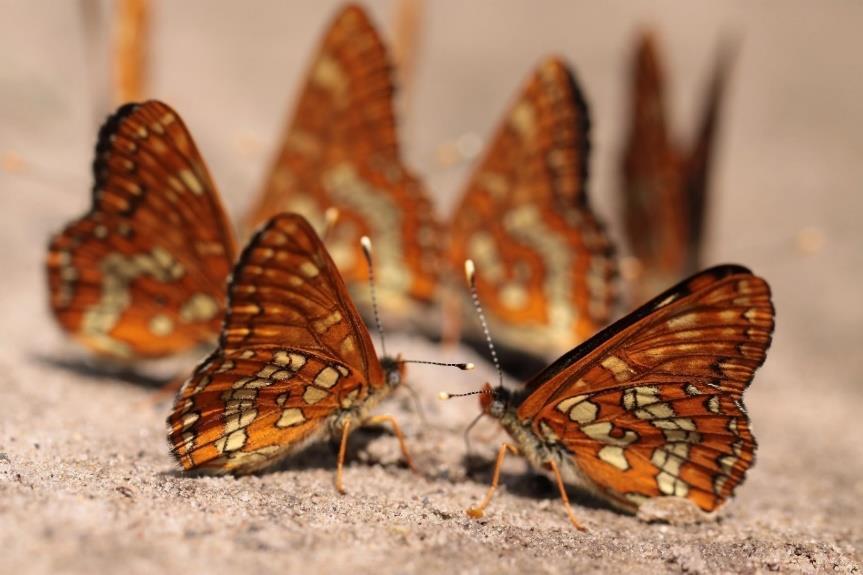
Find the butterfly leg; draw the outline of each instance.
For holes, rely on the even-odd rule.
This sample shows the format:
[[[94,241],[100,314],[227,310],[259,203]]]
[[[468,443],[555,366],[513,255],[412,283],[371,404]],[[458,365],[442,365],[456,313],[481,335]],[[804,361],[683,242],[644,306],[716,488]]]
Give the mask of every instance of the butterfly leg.
[[[587,531],[587,529],[577,520],[573,511],[572,510],[558,466],[554,460],[549,460],[549,465],[554,475],[565,507],[568,515],[569,519],[575,528],[581,531]]]
[[[335,482],[335,487],[340,494],[345,494],[345,491],[343,483],[343,466],[346,454],[347,443],[350,432],[351,422],[350,417],[344,420],[337,462],[337,466]]]
[[[378,415],[376,416],[371,416],[362,423],[365,425],[377,425],[385,423],[389,423],[392,427],[394,433],[398,439],[403,456],[408,467],[415,473],[419,473],[414,465],[411,457],[407,449],[405,438],[400,428],[395,419],[392,415]]]
[[[517,455],[519,452],[518,448],[511,444],[507,443],[503,443],[500,447],[497,457],[493,474],[491,485],[484,498],[478,505],[470,507],[466,511],[467,515],[473,518],[479,518],[483,516],[485,509],[491,501],[493,495],[497,488],[499,482],[500,470],[504,460],[507,450]]]

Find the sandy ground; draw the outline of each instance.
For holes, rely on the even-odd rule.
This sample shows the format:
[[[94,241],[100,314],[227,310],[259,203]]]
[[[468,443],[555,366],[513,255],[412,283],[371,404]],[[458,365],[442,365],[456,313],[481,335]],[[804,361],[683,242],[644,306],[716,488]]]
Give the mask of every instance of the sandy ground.
[[[0,153],[15,152],[25,163],[19,171],[1,171],[0,284],[0,573],[86,572],[327,573],[673,572],[860,572],[863,549],[863,394],[861,383],[863,244],[859,221],[863,209],[863,68],[859,35],[863,4],[844,1],[818,3],[817,11],[804,2],[647,3],[517,2],[429,2],[403,129],[408,155],[427,180],[446,214],[466,167],[444,168],[435,160],[437,146],[468,132],[484,137],[530,66],[548,51],[560,52],[576,64],[596,116],[593,193],[598,210],[615,224],[614,179],[623,130],[624,70],[632,32],[639,23],[653,22],[664,35],[677,133],[692,129],[698,94],[721,34],[732,31],[744,41],[729,100],[729,118],[720,152],[710,233],[709,260],[742,262],[771,281],[778,313],[775,342],[746,399],[760,446],[756,465],[734,501],[713,521],[687,525],[647,523],[576,495],[576,512],[591,528],[586,535],[571,530],[552,484],[516,458],[507,464],[501,491],[483,521],[469,520],[462,511],[482,496],[490,476],[489,460],[499,437],[489,424],[477,431],[478,470],[466,474],[461,432],[477,410],[474,400],[435,402],[436,392],[473,389],[491,375],[486,366],[471,375],[416,368],[410,373],[424,404],[425,422],[402,394],[383,408],[400,416],[422,476],[401,466],[396,440],[387,432],[359,432],[352,440],[345,497],[333,490],[334,454],[323,443],[271,473],[245,478],[187,478],[176,472],[165,443],[166,404],[153,401],[153,380],[88,367],[81,354],[59,334],[47,312],[41,263],[47,235],[87,205],[92,144],[101,115],[77,3],[2,1],[0,37]],[[259,182],[312,45],[333,8],[327,1],[303,6],[275,1],[246,4],[201,1],[157,4],[152,92],[175,106],[187,120],[235,214],[246,205]],[[389,347],[415,357],[481,360],[466,350],[443,351],[425,341],[393,336]],[[392,21],[393,5],[383,2],[370,7],[383,28]],[[191,359],[158,368],[163,374],[192,365]]]

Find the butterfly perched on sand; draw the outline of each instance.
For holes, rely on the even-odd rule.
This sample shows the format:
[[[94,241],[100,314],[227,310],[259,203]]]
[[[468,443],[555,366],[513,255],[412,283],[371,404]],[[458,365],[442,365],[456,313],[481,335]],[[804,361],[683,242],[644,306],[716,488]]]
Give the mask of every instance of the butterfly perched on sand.
[[[701,123],[689,150],[677,145],[669,134],[662,68],[654,36],[646,32],[641,36],[637,46],[631,74],[631,100],[629,133],[622,164],[623,217],[630,248],[638,262],[641,299],[645,298],[661,287],[693,273],[701,267],[701,256],[711,164],[727,77],[732,58],[731,50],[721,52],[714,69],[702,111]]]
[[[175,111],[159,101],[124,105],[100,128],[93,167],[94,178],[92,207],[85,215],[69,224],[51,239],[46,262],[51,308],[62,328],[93,352],[125,360],[167,356],[216,339],[223,314],[225,282],[234,259],[235,249],[233,234],[210,175],[185,125]]]
[[[651,497],[672,496],[686,498],[704,511],[713,511],[731,496],[754,461],[755,443],[741,396],[764,361],[775,322],[769,285],[742,266],[724,265],[705,270],[676,285],[559,358],[516,391],[487,384],[480,393],[481,412],[498,420],[515,443],[501,445],[492,486],[483,502],[468,511],[473,516],[481,515],[496,487],[501,463],[507,450],[523,454],[533,466],[553,472],[572,523],[581,528],[568,503],[563,479],[578,483],[620,509],[632,511]]]
[[[460,204],[456,207],[451,225],[449,259],[453,268],[460,269],[465,259],[472,258],[483,271],[475,287],[485,305],[491,330],[502,347],[547,359],[579,343],[608,322],[616,296],[614,282],[617,271],[611,241],[589,205],[587,190],[590,121],[587,105],[573,73],[561,59],[548,58],[536,68],[505,115],[484,156],[470,178]]]
[[[422,184],[402,163],[394,113],[393,70],[385,47],[365,12],[354,4],[341,9],[329,27],[315,55],[261,195],[245,220],[251,230],[278,212],[289,211],[303,214],[320,232],[324,227],[326,210],[337,207],[339,217],[325,238],[329,251],[363,311],[369,308],[365,290],[366,270],[359,242],[360,236],[369,236],[376,247],[380,302],[386,313],[402,316],[417,303],[429,304],[437,293],[440,229]]]
[[[331,257],[309,223],[299,214],[276,215],[255,234],[239,258],[229,287],[227,312],[218,349],[202,362],[181,388],[168,421],[171,450],[184,469],[216,473],[248,473],[270,466],[326,433],[341,438],[336,485],[342,491],[341,473],[349,431],[362,424],[389,422],[399,438],[406,461],[411,465],[400,430],[391,416],[369,417],[367,413],[403,381],[405,361],[384,356],[378,359],[366,328]],[[363,243],[370,263],[371,243]],[[446,364],[469,370],[471,364]]]

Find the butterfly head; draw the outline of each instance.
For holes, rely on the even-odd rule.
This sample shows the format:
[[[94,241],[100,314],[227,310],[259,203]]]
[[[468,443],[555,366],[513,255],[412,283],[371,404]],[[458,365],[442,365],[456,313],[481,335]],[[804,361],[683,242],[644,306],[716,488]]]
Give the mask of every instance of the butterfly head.
[[[399,357],[395,358],[387,357],[382,357],[380,361],[384,372],[385,380],[386,385],[391,388],[395,388],[404,380],[405,374],[405,362]]]
[[[503,386],[493,387],[487,382],[480,392],[480,405],[483,413],[497,419],[503,417],[509,403],[510,394]]]

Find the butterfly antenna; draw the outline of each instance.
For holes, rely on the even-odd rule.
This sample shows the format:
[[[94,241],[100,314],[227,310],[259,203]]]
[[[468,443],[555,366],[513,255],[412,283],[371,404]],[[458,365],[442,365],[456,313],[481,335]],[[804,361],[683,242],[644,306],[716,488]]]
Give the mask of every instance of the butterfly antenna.
[[[502,371],[495,347],[493,343],[479,298],[477,291],[475,278],[476,272],[474,263],[470,258],[465,261],[465,273],[473,304],[478,315],[485,338],[494,364],[498,375],[499,382],[499,386],[503,388],[503,378]]]
[[[381,356],[387,357],[385,344],[384,331],[381,324],[377,302],[375,286],[374,271],[372,257],[372,242],[368,236],[362,236],[360,242],[367,262],[369,273],[369,280],[371,301],[375,323],[379,333],[381,345]]]
[[[408,360],[400,359],[397,363],[406,363],[431,365],[449,367],[455,367],[461,370],[466,371],[472,370],[476,367],[472,362],[458,363],[449,363],[432,361],[422,360]]]

